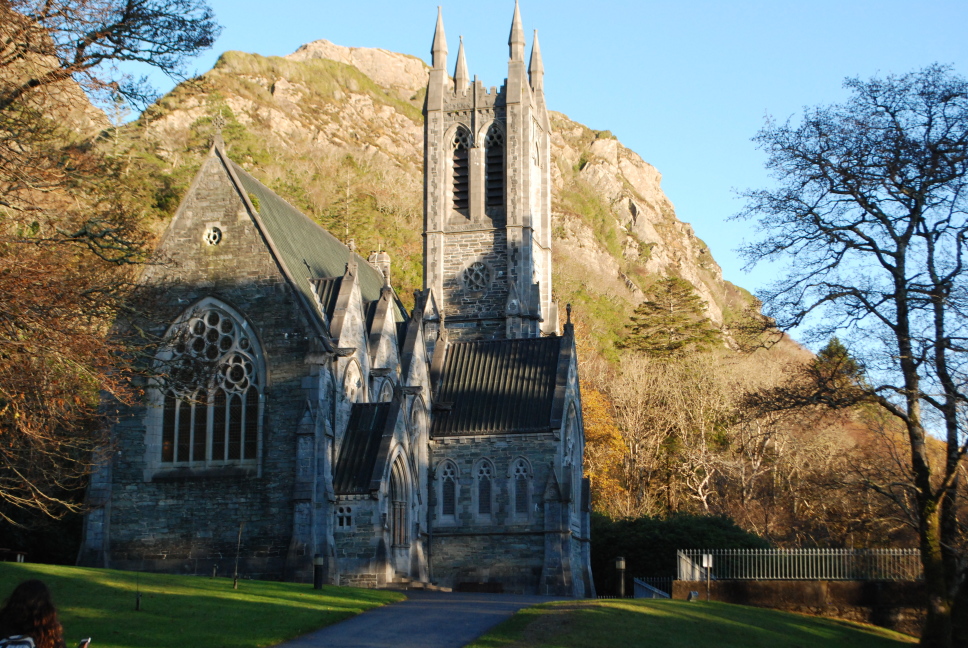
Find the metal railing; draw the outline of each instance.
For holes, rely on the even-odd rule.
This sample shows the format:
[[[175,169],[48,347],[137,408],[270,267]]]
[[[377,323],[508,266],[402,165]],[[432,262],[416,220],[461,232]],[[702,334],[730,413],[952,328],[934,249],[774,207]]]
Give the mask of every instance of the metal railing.
[[[923,577],[918,549],[745,549],[721,550],[681,550],[677,552],[678,579],[691,581],[714,580],[853,580],[866,581],[889,580],[919,580]]]
[[[639,577],[633,579],[633,594],[634,598],[670,598],[672,591],[672,584],[674,580],[672,577]]]

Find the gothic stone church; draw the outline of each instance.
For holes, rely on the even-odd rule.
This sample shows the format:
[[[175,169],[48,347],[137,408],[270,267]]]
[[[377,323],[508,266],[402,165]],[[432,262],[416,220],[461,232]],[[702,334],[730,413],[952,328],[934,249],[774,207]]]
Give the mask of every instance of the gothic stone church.
[[[124,569],[225,575],[232,572],[238,548],[242,575],[309,581],[316,563],[329,583],[375,587],[406,581],[511,592],[593,596],[589,559],[589,489],[581,473],[584,441],[573,329],[568,320],[560,327],[551,289],[551,200],[549,123],[543,90],[543,68],[536,38],[527,65],[523,29],[515,6],[506,83],[498,90],[470,82],[461,45],[453,78],[446,73],[447,50],[442,21],[438,15],[425,109],[424,287],[408,314],[389,283],[390,258],[382,252],[363,259],[231,161],[218,138],[159,244],[157,264],[149,265],[139,281],[156,299],[142,326],[163,339],[154,360],[158,375],[142,404],[125,409],[114,430],[114,456],[92,479],[80,563]]]

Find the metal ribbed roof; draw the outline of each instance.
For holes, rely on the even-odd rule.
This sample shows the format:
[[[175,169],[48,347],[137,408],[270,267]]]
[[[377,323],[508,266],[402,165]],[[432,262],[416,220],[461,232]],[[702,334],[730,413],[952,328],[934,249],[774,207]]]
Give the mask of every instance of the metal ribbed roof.
[[[448,344],[442,371],[436,387],[435,410],[431,432],[433,436],[458,436],[497,433],[524,433],[550,430],[561,346],[563,337],[463,342]]]
[[[357,403],[352,406],[350,419],[340,449],[334,476],[334,490],[337,495],[365,494],[369,492],[372,477],[377,461],[391,403]]]
[[[233,161],[232,168],[247,192],[256,198],[259,215],[267,230],[266,234],[270,237],[282,257],[281,262],[285,264],[295,281],[298,288],[310,302],[314,301],[313,292],[310,286],[310,278],[342,277],[352,253],[349,248],[312,220],[262,184]],[[363,301],[373,301],[379,299],[384,282],[383,274],[357,254],[358,274]],[[395,319],[403,319],[403,313],[398,312]]]

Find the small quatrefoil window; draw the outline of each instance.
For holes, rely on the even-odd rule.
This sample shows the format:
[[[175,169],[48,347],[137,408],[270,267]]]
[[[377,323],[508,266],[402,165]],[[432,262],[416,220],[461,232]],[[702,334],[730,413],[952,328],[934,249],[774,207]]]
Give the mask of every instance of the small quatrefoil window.
[[[221,242],[222,238],[222,230],[218,227],[213,226],[206,230],[204,235],[204,239],[207,244],[212,246],[217,245]]]
[[[463,277],[464,288],[471,292],[482,292],[487,289],[491,281],[492,276],[491,269],[484,263],[479,261],[473,263],[464,270]]]

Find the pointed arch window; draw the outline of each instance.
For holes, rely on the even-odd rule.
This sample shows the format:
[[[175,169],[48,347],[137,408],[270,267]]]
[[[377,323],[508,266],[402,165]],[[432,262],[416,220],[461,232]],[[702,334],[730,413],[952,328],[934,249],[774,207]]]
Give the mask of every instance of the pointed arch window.
[[[452,462],[448,461],[441,465],[439,474],[440,504],[440,515],[446,521],[452,521],[455,519],[457,510],[457,468]]]
[[[261,356],[256,339],[250,335],[242,318],[226,307],[210,303],[195,309],[171,329],[157,359],[158,372],[165,376],[161,381],[162,402],[160,460],[162,467],[219,465],[255,463],[258,453],[263,405],[262,391],[264,383]]]
[[[466,214],[469,206],[469,181],[470,177],[469,166],[470,132],[461,126],[455,133],[453,144],[452,174],[453,188],[453,205],[455,210]]]
[[[512,470],[513,510],[514,516],[520,518],[527,518],[530,512],[531,504],[531,492],[532,474],[531,469],[527,461],[523,459],[518,459],[513,463]]]
[[[493,465],[486,459],[478,463],[475,473],[475,478],[476,512],[479,517],[488,517],[492,514],[493,504],[493,484],[494,470]]]
[[[390,532],[392,545],[400,547],[409,546],[409,535],[407,510],[408,500],[405,479],[405,473],[398,460],[391,471],[389,494]]]
[[[485,195],[486,207],[493,208],[499,208],[505,205],[505,148],[504,135],[496,125],[492,125],[486,134],[484,143],[485,151]]]

